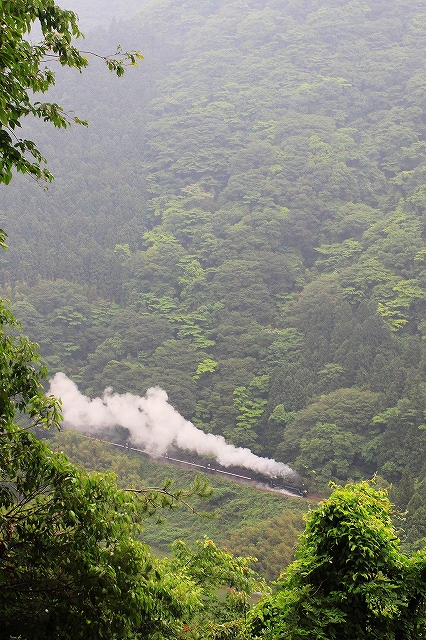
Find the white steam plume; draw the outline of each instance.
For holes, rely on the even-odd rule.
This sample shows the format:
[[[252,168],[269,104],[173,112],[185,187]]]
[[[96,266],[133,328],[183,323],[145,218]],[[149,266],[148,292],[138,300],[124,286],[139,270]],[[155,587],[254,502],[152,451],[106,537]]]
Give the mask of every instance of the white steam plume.
[[[75,384],[63,373],[57,373],[51,381],[50,393],[61,399],[64,419],[64,426],[95,434],[105,428],[119,426],[126,428],[130,433],[131,442],[141,447],[154,457],[164,455],[172,444],[182,449],[188,449],[196,452],[200,455],[214,456],[218,463],[226,467],[233,465],[247,468],[272,477],[293,475],[294,471],[288,466],[274,460],[257,456],[248,449],[227,444],[222,436],[205,433],[186,420],[167,402],[168,397],[165,391],[157,387],[148,389],[145,397],[140,397],[129,393],[123,394],[112,393],[112,389],[106,389],[102,398],[91,399],[81,394]]]

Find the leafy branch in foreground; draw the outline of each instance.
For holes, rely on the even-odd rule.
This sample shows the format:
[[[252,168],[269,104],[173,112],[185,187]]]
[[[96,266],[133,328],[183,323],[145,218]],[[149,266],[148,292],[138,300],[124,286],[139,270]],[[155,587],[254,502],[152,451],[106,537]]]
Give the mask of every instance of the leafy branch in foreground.
[[[12,178],[13,168],[22,173],[28,173],[36,179],[51,181],[52,176],[48,169],[42,166],[47,162],[33,141],[21,138],[17,134],[17,129],[21,128],[21,120],[28,115],[32,115],[52,124],[59,128],[66,128],[73,122],[83,124],[87,124],[78,118],[69,116],[59,104],[48,102],[32,101],[32,95],[38,93],[46,93],[51,86],[55,84],[55,73],[49,66],[42,66],[48,61],[57,61],[60,65],[75,68],[80,71],[89,64],[86,54],[94,55],[104,60],[109,70],[115,72],[119,76],[123,76],[125,65],[136,65],[138,61],[143,58],[139,51],[123,52],[119,46],[113,56],[104,56],[81,51],[71,43],[74,38],[84,37],[78,27],[78,19],[76,14],[62,9],[51,0],[6,0],[0,3],[0,182],[8,184]],[[40,25],[43,39],[39,44],[33,44],[27,39],[35,22]]]

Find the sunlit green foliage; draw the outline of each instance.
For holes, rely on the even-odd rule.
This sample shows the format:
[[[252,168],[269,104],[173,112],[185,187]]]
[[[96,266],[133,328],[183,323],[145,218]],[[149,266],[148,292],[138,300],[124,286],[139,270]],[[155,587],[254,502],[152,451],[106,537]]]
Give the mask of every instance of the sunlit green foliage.
[[[251,638],[279,639],[320,638],[326,640],[383,638],[387,640],[423,638],[426,630],[426,622],[424,614],[425,583],[424,578],[425,554],[422,550],[410,559],[399,551],[399,541],[392,523],[392,507],[386,492],[375,489],[366,483],[335,489],[330,498],[307,516],[305,531],[300,540],[295,562],[283,573],[276,585],[275,593],[263,599],[250,615],[249,634]]]

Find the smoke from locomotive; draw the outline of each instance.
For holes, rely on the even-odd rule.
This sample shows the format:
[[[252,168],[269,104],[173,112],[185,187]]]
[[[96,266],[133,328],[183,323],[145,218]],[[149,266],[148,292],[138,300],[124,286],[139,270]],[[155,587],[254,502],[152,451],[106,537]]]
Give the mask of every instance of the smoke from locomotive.
[[[292,476],[296,473],[286,464],[270,459],[257,456],[248,449],[228,444],[222,436],[205,433],[186,420],[169,404],[166,392],[158,387],[148,389],[145,398],[128,393],[124,394],[112,393],[112,389],[106,389],[102,398],[91,399],[80,393],[76,385],[63,373],[57,373],[51,381],[50,393],[61,399],[65,427],[76,429],[98,436],[105,428],[113,428],[119,426],[128,430],[132,444],[142,448],[154,457],[163,456],[171,446],[193,451],[202,456],[213,456],[223,467],[238,466],[255,471],[271,478]]]

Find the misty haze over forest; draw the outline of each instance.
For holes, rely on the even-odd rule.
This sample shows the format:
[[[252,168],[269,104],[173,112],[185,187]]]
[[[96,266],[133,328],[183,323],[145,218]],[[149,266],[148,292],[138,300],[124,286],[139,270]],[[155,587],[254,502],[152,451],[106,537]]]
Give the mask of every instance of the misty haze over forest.
[[[72,0],[64,5],[64,8],[71,10],[78,14],[80,27],[84,33],[100,26],[105,28],[110,26],[112,20],[123,20],[128,18],[141,9],[152,2],[152,0],[105,0],[103,3],[98,0]]]

